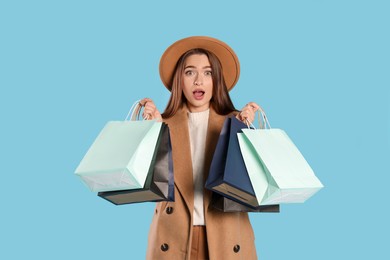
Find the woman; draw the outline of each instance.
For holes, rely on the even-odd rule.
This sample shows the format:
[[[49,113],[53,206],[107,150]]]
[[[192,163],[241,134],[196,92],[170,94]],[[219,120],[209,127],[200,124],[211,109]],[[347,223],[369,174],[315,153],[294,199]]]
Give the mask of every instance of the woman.
[[[183,39],[170,46],[163,55],[160,62],[160,75],[164,84],[171,92],[170,99],[164,112],[160,114],[152,100],[147,98],[143,99],[140,103],[144,106],[144,115],[151,119],[161,120],[168,124],[171,136],[173,161],[175,178],[175,202],[163,202],[157,203],[150,230],[147,254],[147,259],[257,259],[256,254],[253,231],[247,213],[225,213],[217,210],[210,206],[211,192],[203,188],[207,177],[213,154],[223,123],[227,116],[232,115],[243,121],[253,121],[258,105],[252,102],[246,105],[240,112],[236,110],[227,92],[232,89],[236,83],[240,73],[238,58],[230,47],[217,39],[198,36]]]

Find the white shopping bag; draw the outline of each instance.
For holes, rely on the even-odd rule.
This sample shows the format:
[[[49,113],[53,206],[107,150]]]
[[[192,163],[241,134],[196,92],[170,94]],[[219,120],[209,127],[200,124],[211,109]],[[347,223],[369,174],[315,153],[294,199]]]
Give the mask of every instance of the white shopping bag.
[[[86,184],[92,191],[96,192],[122,190],[139,188],[143,187],[156,151],[156,145],[162,127],[162,123],[151,120],[136,121],[133,112],[132,121],[111,121],[106,124],[80,163],[75,172]],[[133,108],[140,110],[138,103]]]
[[[263,110],[260,110],[265,124],[269,129],[242,129],[243,133],[238,133],[240,147],[249,176],[257,198],[260,205],[266,205],[288,203],[301,203],[305,201],[313,195],[323,187],[322,183],[315,175],[312,169],[298,149],[284,131],[280,129],[271,129],[267,118]]]

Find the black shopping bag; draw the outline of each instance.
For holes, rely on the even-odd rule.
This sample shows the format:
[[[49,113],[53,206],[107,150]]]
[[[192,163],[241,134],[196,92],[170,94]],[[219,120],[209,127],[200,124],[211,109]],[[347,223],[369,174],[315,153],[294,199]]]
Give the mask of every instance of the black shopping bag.
[[[155,153],[143,188],[127,190],[115,191],[99,192],[97,195],[117,205],[153,201],[174,201],[174,179],[172,155],[172,151],[170,139],[169,129],[167,125],[163,123],[157,143],[156,142],[157,149],[155,149]]]
[[[210,172],[206,181],[205,187],[223,196],[222,197],[214,195],[213,196],[211,205],[222,210],[227,211],[261,212],[262,206],[259,205],[253,188],[241,153],[237,135],[237,133],[240,133],[242,128],[247,128],[246,125],[234,117],[228,117],[225,121],[219,137],[210,168]],[[272,207],[274,212],[278,212],[280,207]],[[235,205],[233,202],[239,203],[244,206]]]

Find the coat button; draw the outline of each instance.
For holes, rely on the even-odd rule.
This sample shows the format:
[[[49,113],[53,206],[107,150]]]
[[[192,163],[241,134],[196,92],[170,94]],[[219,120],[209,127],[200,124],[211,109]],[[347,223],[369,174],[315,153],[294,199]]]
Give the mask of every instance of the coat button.
[[[172,214],[173,212],[173,207],[167,207],[166,210],[167,215],[168,214]]]
[[[240,246],[239,245],[235,245],[233,248],[233,250],[236,254],[237,253],[240,251]]]
[[[165,243],[161,245],[161,250],[165,252],[166,252],[169,248],[168,244]]]

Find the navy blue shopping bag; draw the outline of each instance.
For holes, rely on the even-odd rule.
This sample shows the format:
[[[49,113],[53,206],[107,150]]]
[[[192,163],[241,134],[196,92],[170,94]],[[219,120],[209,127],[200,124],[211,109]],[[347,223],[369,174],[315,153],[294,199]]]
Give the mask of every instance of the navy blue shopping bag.
[[[240,133],[242,128],[248,128],[246,125],[234,117],[228,117],[225,121],[220,134],[218,141],[211,164],[209,174],[204,187],[216,193],[212,195],[211,205],[218,209],[227,212],[235,211],[252,212],[279,212],[279,205],[259,206],[240,150],[237,133]]]

